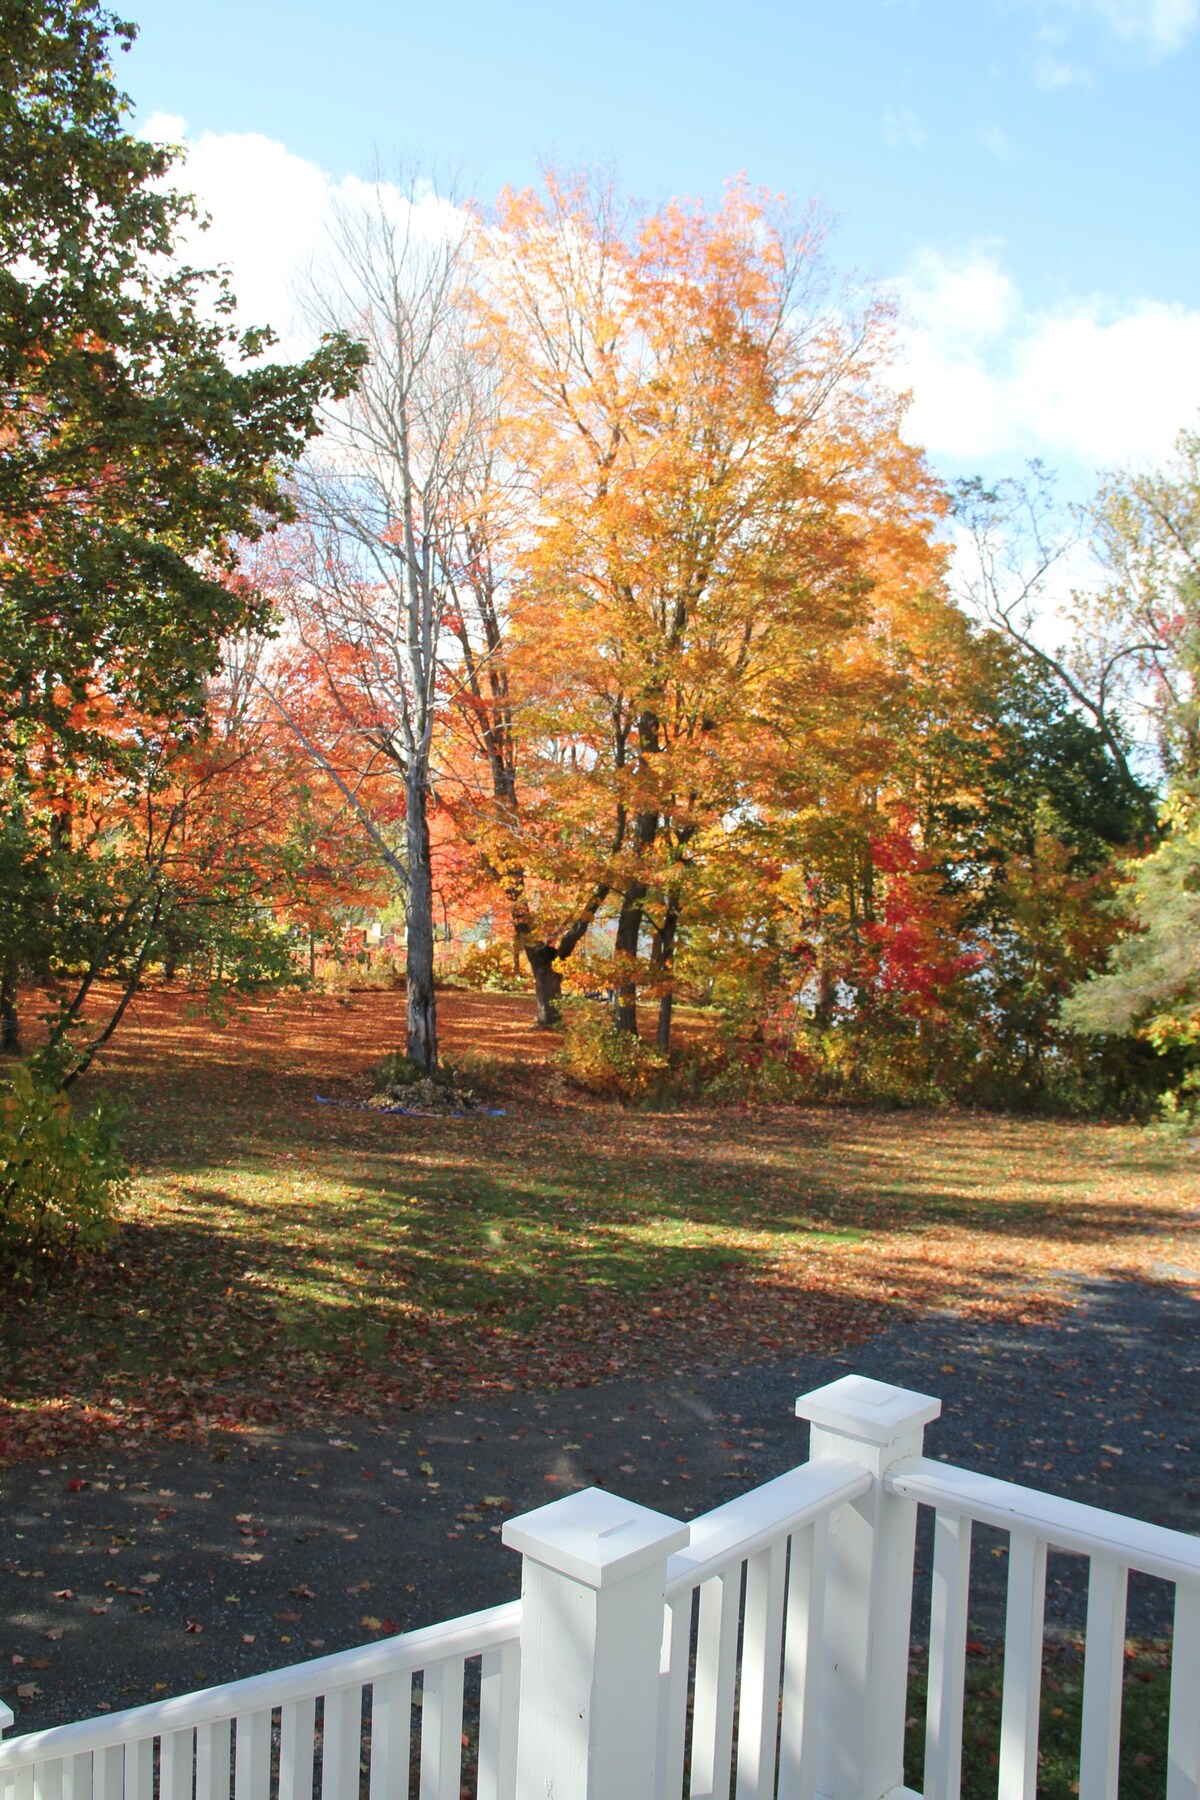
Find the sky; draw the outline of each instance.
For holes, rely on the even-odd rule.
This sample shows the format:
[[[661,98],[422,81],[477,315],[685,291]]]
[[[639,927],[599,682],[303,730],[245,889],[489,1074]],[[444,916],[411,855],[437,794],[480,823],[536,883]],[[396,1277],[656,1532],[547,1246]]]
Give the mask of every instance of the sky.
[[[125,0],[141,35],[117,69],[142,131],[189,147],[178,185],[190,188],[213,217],[202,255],[230,265],[246,322],[271,323],[297,348],[293,288],[318,245],[328,198],[373,173],[418,166],[438,185],[489,203],[503,187],[533,184],[543,163],[611,168],[624,190],[653,203],[678,195],[714,200],[732,175],[821,205],[832,220],[828,254],[837,273],[886,283],[902,309],[895,381],[913,392],[907,430],[944,476],[1017,474],[1034,455],[1059,472],[1065,497],[1084,498],[1100,470],[1161,462],[1180,427],[1200,425],[1200,0],[743,0],[739,9],[702,0],[609,0],[595,9],[537,0],[416,5],[393,0]]]

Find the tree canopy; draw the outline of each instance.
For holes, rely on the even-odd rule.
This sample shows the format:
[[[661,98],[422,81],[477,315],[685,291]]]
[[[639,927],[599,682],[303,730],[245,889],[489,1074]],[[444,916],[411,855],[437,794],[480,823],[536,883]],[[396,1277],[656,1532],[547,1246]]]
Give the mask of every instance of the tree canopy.
[[[0,765],[8,808],[4,856],[6,937],[2,952],[6,1036],[14,1037],[13,990],[20,970],[54,957],[39,936],[60,920],[69,940],[77,924],[61,904],[38,933],[12,932],[53,854],[61,899],[71,890],[61,860],[70,853],[79,794],[119,778],[125,785],[156,781],[165,726],[173,743],[204,734],[209,682],[230,636],[267,620],[267,602],[237,571],[240,548],[292,513],[285,472],[316,429],[321,396],[348,391],[362,354],[346,336],[331,336],[302,364],[270,362],[271,333],[237,325],[227,279],[184,265],[172,253],[193,203],[168,185],[176,153],[132,135],[110,57],[131,42],[135,30],[91,0],[2,0],[0,7],[0,669]],[[109,968],[139,966],[135,922],[143,908],[106,902],[102,955]],[[96,858],[83,855],[77,866],[96,874]]]

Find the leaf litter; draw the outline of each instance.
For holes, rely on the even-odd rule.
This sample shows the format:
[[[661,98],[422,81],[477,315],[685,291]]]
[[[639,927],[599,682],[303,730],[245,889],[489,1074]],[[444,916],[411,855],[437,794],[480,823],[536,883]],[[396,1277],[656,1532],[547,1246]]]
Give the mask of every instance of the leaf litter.
[[[470,1394],[585,1385],[620,1376],[851,1347],[885,1325],[940,1309],[1031,1323],[1062,1310],[1081,1275],[1199,1282],[1195,1157],[1133,1129],[948,1113],[889,1113],[810,1107],[635,1112],[567,1095],[552,1075],[553,1037],[530,1030],[528,1000],[505,996],[443,995],[443,1038],[456,1056],[486,1058],[506,1101],[505,1116],[445,1118],[330,1112],[313,1105],[314,1087],[344,1082],[351,1100],[387,1042],[403,1041],[403,995],[254,1000],[219,1028],[186,995],[150,990],[137,1000],[94,1087],[123,1098],[135,1181],[113,1249],[52,1291],[7,1306],[0,1322],[0,1458],[49,1457],[98,1446],[205,1440],[217,1434],[436,1404]]]

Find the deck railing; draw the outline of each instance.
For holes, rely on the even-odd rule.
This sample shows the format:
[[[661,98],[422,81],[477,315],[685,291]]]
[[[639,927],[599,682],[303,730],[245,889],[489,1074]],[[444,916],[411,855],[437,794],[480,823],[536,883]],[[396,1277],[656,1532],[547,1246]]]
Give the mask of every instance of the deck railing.
[[[959,1800],[971,1533],[976,1522],[1010,1534],[997,1800],[1035,1800],[1047,1551],[1064,1549],[1087,1559],[1089,1570],[1079,1800],[1116,1800],[1127,1575],[1137,1569],[1176,1585],[1166,1800],[1200,1800],[1200,1539],[925,1459],[922,1430],[941,1410],[937,1399],[849,1376],[799,1400],[796,1411],[812,1421],[811,1461],[687,1524],[591,1488],[507,1522],[503,1540],[524,1557],[521,1601],[288,1669],[0,1744],[0,1800],[502,1800],[905,1800],[904,1745],[918,1508],[934,1512],[924,1800]]]
[[[521,1603],[510,1603],[457,1620],[166,1701],[31,1734],[0,1744],[0,1800],[315,1800],[404,1800],[416,1766],[421,1800],[459,1800],[465,1773],[478,1800],[510,1800],[514,1790]],[[477,1685],[478,1737],[472,1768],[463,1769],[463,1714],[469,1674]]]
[[[1087,1559],[1087,1601],[1079,1781],[1079,1800],[1111,1800],[1117,1795],[1129,1573],[1137,1571],[1175,1584],[1165,1800],[1200,1800],[1200,1538],[919,1457],[890,1471],[884,1482],[890,1494],[933,1509],[935,1522],[924,1794],[927,1800],[954,1800],[959,1790],[972,1525],[977,1523],[1005,1531],[1009,1537],[998,1787],[999,1800],[1032,1800],[1036,1787],[1047,1553],[1054,1549]]]

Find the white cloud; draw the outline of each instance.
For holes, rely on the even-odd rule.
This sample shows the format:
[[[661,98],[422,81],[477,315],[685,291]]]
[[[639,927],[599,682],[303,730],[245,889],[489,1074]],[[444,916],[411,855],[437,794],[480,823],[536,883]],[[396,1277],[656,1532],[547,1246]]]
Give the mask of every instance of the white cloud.
[[[1180,51],[1200,22],[1200,0],[1035,0],[1042,10],[1051,9],[1060,20],[1065,13],[1103,26],[1116,39],[1155,61]],[[1053,25],[1038,31],[1038,38],[1044,40],[1056,30]]]
[[[912,258],[902,284],[905,309],[924,331],[951,342],[968,341],[999,335],[1015,325],[1023,306],[1015,283],[1001,268],[996,258],[983,249],[955,262],[932,250],[922,250]]]
[[[138,130],[138,136],[144,140],[156,144],[182,144],[186,136],[186,120],[180,115],[161,112],[153,114]]]
[[[1050,49],[1042,49],[1035,57],[1033,71],[1035,85],[1044,92],[1053,92],[1076,86],[1092,86],[1094,77],[1091,70],[1080,64],[1072,62]]]
[[[989,126],[977,129],[975,135],[988,151],[998,160],[1006,162],[1015,161],[1017,153],[1010,136],[1000,124],[996,123]]]
[[[927,140],[927,133],[911,108],[888,108],[884,113],[883,126],[885,142],[891,147],[907,146],[913,148],[921,148]]]
[[[1072,300],[1052,309],[1030,309],[992,251],[981,248],[958,260],[924,250],[896,285],[905,319],[899,376],[914,396],[907,431],[934,455],[980,463],[1038,455],[1052,463],[1071,458],[1091,469],[1165,457],[1181,425],[1191,423],[1200,404],[1200,311],[1146,299],[1120,311],[1099,297]]]
[[[453,206],[430,191],[411,202],[397,186],[384,182],[378,187],[352,174],[338,179],[259,133],[203,133],[190,140],[182,117],[158,113],[140,128],[143,138],[185,146],[186,155],[172,173],[172,186],[194,194],[201,213],[209,215],[208,229],[189,232],[179,244],[180,253],[201,267],[228,266],[242,324],[271,326],[279,336],[281,355],[301,356],[311,348],[316,334],[304,321],[301,297],[310,270],[329,256],[329,218],[336,207],[365,203],[378,193],[386,209],[411,210],[418,231],[434,237],[445,231]]]
[[[1121,40],[1139,46],[1154,59],[1180,50],[1200,18],[1200,0],[1090,0],[1091,8],[1098,13]]]

